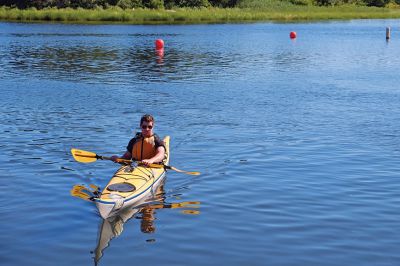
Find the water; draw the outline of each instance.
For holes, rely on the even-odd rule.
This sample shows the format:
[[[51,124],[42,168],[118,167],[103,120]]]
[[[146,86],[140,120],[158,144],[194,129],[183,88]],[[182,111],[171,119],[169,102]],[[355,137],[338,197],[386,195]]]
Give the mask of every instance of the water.
[[[400,260],[400,193],[400,95],[399,84],[400,56],[397,20],[362,20],[325,23],[295,24],[262,23],[258,24],[162,26],[27,24],[0,23],[0,114],[0,185],[1,242],[0,257],[3,265],[92,265],[103,222],[92,204],[70,196],[69,191],[75,183],[105,185],[117,166],[105,160],[86,165],[75,162],[68,151],[73,147],[93,151],[102,155],[122,154],[129,139],[138,128],[138,121],[143,113],[153,113],[156,118],[156,131],[160,136],[171,135],[171,165],[184,170],[203,172],[199,177],[169,172],[161,193],[163,207],[141,212],[113,223],[113,238],[102,251],[100,265],[400,265]],[[153,51],[156,38],[164,39],[166,46],[163,56]],[[392,26],[392,40],[385,42],[385,26]],[[195,202],[190,206],[167,208],[183,202]],[[297,40],[289,40],[291,30],[298,32]]]

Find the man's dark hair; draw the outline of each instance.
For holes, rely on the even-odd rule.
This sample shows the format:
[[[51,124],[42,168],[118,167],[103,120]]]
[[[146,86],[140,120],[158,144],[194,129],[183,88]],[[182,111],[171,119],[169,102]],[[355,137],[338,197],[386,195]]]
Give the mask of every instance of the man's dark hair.
[[[154,123],[155,121],[153,116],[149,114],[146,114],[142,116],[140,121],[140,125],[142,125],[143,122],[149,122],[147,123],[152,122]]]

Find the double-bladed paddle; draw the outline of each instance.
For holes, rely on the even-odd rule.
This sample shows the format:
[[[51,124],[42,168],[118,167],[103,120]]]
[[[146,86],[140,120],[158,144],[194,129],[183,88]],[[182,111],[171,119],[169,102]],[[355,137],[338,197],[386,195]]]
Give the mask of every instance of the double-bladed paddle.
[[[72,148],[71,151],[72,154],[74,159],[79,162],[85,163],[89,163],[94,162],[99,159],[102,160],[109,160],[113,161],[114,160],[110,157],[102,156],[92,152],[76,149]],[[200,172],[191,172],[178,169],[172,166],[160,164],[151,164],[147,166],[153,168],[160,168],[169,169],[174,171],[191,175],[200,175]],[[117,158],[116,163],[129,164],[133,162],[130,160]],[[138,164],[141,165],[145,165],[139,161]]]

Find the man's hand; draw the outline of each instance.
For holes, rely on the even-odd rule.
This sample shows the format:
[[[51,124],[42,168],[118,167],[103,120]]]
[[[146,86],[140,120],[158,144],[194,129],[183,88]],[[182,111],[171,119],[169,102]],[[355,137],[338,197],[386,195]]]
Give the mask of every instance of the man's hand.
[[[119,157],[115,155],[114,155],[110,157],[113,162],[118,163],[118,161]]]
[[[147,166],[149,166],[154,163],[154,160],[150,159],[145,159],[141,161],[141,163]]]

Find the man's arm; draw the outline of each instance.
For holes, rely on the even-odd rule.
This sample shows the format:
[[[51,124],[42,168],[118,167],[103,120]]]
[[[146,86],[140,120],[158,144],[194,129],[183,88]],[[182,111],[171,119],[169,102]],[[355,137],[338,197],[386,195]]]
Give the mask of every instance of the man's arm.
[[[128,151],[127,151],[120,157],[119,157],[115,155],[111,157],[112,161],[117,162],[118,159],[124,159],[131,160],[132,158],[132,156],[130,152]]]
[[[143,164],[148,165],[154,163],[159,163],[163,161],[165,157],[165,150],[164,146],[159,146],[156,150],[156,155],[149,159],[145,159],[140,162],[145,163]]]

